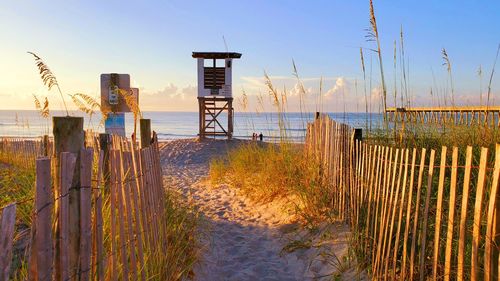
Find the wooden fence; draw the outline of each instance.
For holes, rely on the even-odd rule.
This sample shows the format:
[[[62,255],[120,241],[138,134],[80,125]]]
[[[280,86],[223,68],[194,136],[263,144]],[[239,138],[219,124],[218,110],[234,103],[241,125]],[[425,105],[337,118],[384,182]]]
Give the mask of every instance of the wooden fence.
[[[40,138],[29,139],[13,138],[0,138],[0,162],[8,163],[15,166],[26,169],[35,169],[35,161],[38,156],[43,155],[50,155],[51,151],[50,146],[50,141],[47,136]]]
[[[86,148],[81,149],[79,153],[62,152],[56,157],[39,157],[34,161],[36,165],[35,206],[28,258],[28,280],[144,280],[152,278],[146,267],[146,262],[166,251],[164,195],[157,138],[149,147],[140,149],[132,142],[126,139],[113,136],[107,141],[99,143],[99,138],[94,135],[86,137]],[[14,235],[16,202],[2,208],[0,231],[0,280],[8,280],[11,269],[12,255],[12,242]],[[9,142],[10,147],[17,147],[19,141]]]
[[[341,126],[324,115],[308,127],[307,147],[308,153],[324,154],[317,159],[325,159],[342,163],[327,163],[325,167],[334,166],[349,167],[349,176],[342,173],[345,180],[341,180],[333,195],[333,201],[337,200],[345,204],[339,209],[345,212],[341,217],[352,226],[355,249],[363,258],[374,279],[429,280],[498,280],[499,238],[500,228],[497,220],[499,209],[498,190],[500,171],[500,145],[493,151],[483,148],[468,147],[464,149],[443,147],[437,151],[432,149],[400,148],[366,143],[352,138],[348,150],[332,148],[331,143],[340,138],[345,141],[349,136],[339,137],[328,134],[328,128]],[[346,129],[345,134],[352,134],[352,130]]]
[[[308,157],[313,157],[316,163],[321,164],[321,172],[327,183],[332,193],[331,199],[336,219],[345,220],[348,213],[347,195],[348,193],[350,173],[349,172],[349,152],[351,149],[351,136],[354,131],[349,126],[336,122],[325,116],[320,117],[312,123],[308,124],[306,139]]]

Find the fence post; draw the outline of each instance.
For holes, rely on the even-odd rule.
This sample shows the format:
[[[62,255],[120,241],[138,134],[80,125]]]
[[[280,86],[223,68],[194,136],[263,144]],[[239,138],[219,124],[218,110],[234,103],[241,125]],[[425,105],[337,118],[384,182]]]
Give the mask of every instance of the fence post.
[[[151,120],[149,119],[140,119],[140,126],[141,144],[141,148],[145,148],[150,146],[151,142]]]
[[[84,119],[81,117],[67,117],[53,117],[54,154],[56,158],[55,165],[55,175],[59,175],[61,168],[59,158],[60,152],[69,152],[77,154],[77,157],[71,185],[69,189],[69,265],[68,272],[70,277],[78,275],[80,243],[80,189],[81,185],[80,178],[80,150],[84,148],[84,136],[83,125]],[[55,176],[54,180],[57,191],[60,187],[59,176]]]

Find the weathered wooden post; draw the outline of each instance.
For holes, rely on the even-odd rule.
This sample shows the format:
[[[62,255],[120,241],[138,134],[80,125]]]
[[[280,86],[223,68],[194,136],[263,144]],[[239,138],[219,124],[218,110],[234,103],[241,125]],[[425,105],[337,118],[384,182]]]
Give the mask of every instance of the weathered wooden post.
[[[105,191],[105,192],[109,192],[110,176],[110,148],[112,140],[111,135],[106,133],[103,133],[99,134],[99,144],[100,148],[103,152],[103,184]]]
[[[84,148],[84,133],[83,129],[84,119],[81,117],[67,117],[53,117],[54,154],[56,161],[54,161],[55,167],[55,175],[59,175],[61,170],[61,162],[59,161],[60,153],[65,152],[73,153],[77,155],[76,163],[71,186],[68,193],[69,205],[69,261],[69,268],[68,270],[69,276],[78,276],[80,243],[80,190],[81,185],[80,174],[80,150]],[[59,176],[55,176],[54,179],[57,193],[60,187]],[[60,196],[64,196],[64,194],[56,194],[56,197]]]
[[[48,135],[44,135],[42,141],[42,156],[48,157],[49,155],[49,137]]]
[[[140,126],[141,144],[141,148],[145,148],[150,146],[151,142],[151,120],[149,119],[140,119]]]

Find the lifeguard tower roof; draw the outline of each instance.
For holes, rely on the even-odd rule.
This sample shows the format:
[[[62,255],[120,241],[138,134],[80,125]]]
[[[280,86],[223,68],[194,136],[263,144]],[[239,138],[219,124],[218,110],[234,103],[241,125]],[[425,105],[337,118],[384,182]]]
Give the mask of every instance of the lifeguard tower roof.
[[[237,59],[241,58],[242,54],[241,53],[231,52],[192,52],[192,57],[194,58],[213,59],[224,59],[228,58]]]

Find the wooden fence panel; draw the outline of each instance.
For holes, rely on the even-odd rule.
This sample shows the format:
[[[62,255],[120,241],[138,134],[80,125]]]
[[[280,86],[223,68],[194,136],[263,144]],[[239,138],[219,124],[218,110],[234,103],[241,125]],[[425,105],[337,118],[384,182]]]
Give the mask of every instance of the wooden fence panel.
[[[466,148],[463,167],[460,148],[452,148],[451,159],[448,159],[447,146],[442,148],[438,157],[435,150],[411,150],[395,148],[388,145],[373,145],[350,138],[350,128],[323,115],[308,125],[305,148],[306,155],[319,163],[324,170],[325,178],[331,182],[332,209],[337,219],[349,224],[357,233],[358,249],[364,252],[366,261],[370,261],[372,278],[411,280],[418,278],[422,280],[429,278],[449,280],[454,279],[490,280],[498,278],[498,266],[500,237],[500,224],[497,219],[500,204],[498,186],[500,179],[500,155],[495,157],[495,169],[488,161],[487,148],[482,148],[479,168],[472,165],[476,162],[471,146]],[[470,124],[479,120],[486,120],[488,116],[481,113],[457,115],[444,111],[414,115],[412,119],[443,123],[464,122]],[[434,177],[435,161],[439,161],[439,178]],[[469,202],[471,197],[475,198],[473,208]],[[464,265],[470,263],[470,274]],[[471,177],[475,181],[471,186]],[[464,186],[457,190],[459,184]]]

